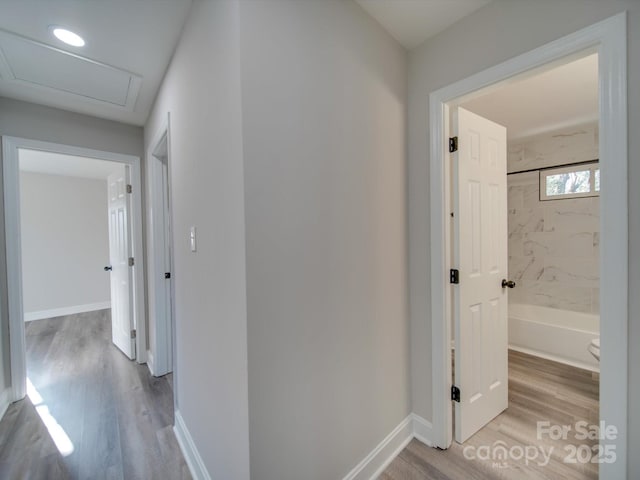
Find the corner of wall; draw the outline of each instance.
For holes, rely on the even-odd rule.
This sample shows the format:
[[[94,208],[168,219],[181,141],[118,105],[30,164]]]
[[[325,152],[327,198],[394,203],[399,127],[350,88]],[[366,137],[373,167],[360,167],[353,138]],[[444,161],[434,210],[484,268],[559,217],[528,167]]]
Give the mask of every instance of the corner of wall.
[[[8,408],[11,403],[12,397],[12,388],[7,386],[0,394],[0,419],[2,419]]]
[[[415,438],[426,445],[432,447],[434,446],[434,442],[432,441],[433,435],[433,425],[428,421],[422,417],[414,413],[411,414],[413,425],[413,433]]]
[[[417,414],[411,413],[359,463],[342,479],[345,480],[376,480],[400,453],[414,438],[428,446],[433,446],[432,437],[432,424]]]
[[[151,350],[147,350],[147,366],[152,376],[156,376],[154,372],[155,371],[154,362],[154,358],[153,354]]]

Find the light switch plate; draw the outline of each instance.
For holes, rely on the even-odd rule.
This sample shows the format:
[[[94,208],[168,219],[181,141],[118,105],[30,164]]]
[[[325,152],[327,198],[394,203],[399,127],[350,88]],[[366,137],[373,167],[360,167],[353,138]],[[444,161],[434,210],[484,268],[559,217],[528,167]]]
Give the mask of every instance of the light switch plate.
[[[197,248],[196,247],[196,228],[197,227],[194,226],[190,227],[189,239],[190,247],[191,252],[196,252]]]

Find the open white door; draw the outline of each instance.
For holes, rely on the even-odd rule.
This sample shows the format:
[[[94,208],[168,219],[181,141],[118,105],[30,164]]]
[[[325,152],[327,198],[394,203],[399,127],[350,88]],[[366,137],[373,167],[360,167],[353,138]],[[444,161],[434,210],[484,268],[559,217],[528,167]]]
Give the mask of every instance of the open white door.
[[[164,294],[164,304],[165,318],[164,325],[165,365],[165,373],[173,372],[173,353],[172,330],[172,315],[173,311],[171,302],[172,298],[171,269],[172,271],[172,242],[169,188],[168,158],[165,156],[162,160],[163,162],[162,167],[163,181],[162,183],[164,223],[164,269],[165,273]]]
[[[122,166],[118,172],[110,175],[108,179],[109,243],[110,266],[111,284],[112,338],[113,343],[130,359],[135,359],[136,354],[133,318],[133,303],[132,299],[133,275],[129,260],[131,250],[130,219],[130,202],[127,190],[129,172],[128,167]]]
[[[462,443],[505,409],[508,404],[508,376],[507,289],[502,280],[507,278],[506,128],[459,107],[453,116],[453,129],[458,138],[458,149],[453,158],[453,205],[454,209],[453,234],[453,265],[459,272],[457,285],[453,285],[453,306],[455,337],[455,385],[459,388],[460,401],[455,403],[455,440]]]

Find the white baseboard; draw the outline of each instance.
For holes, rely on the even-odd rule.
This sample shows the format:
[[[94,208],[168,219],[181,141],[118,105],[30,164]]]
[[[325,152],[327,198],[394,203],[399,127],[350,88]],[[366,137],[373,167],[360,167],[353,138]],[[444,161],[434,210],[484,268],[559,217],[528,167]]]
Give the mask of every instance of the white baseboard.
[[[0,419],[3,417],[12,401],[12,389],[10,386],[0,393]]]
[[[154,372],[154,358],[152,352],[149,350],[147,350],[146,361],[149,370],[152,376],[156,376]]]
[[[345,476],[343,480],[368,480],[377,478],[384,470],[410,441],[413,437],[412,426],[413,428],[411,413],[357,465]]]
[[[45,319],[93,311],[107,309],[111,308],[111,301],[105,301],[91,304],[79,305],[59,308],[39,311],[29,312],[24,312],[24,322]]]
[[[177,440],[189,469],[194,480],[212,480],[197,449],[181,415],[180,411],[176,410],[175,413],[175,421],[174,430]]]
[[[429,446],[433,446],[432,439],[432,424],[418,415],[411,413],[356,466],[342,480],[376,480],[388,466],[407,445],[414,438]],[[179,445],[192,476],[196,480],[212,480],[207,470],[179,411],[176,410],[174,431]]]
[[[376,480],[388,466],[407,445],[414,438],[428,446],[433,446],[432,437],[433,424],[415,413],[411,413],[357,465],[345,476],[343,480]],[[192,476],[196,480],[212,480],[207,470],[179,411],[176,410],[174,432]],[[9,403],[10,389],[6,389],[0,397],[0,410],[3,415]],[[153,360],[150,352],[149,359]]]
[[[413,413],[411,414],[413,425],[413,436],[418,440],[428,446],[433,446],[432,437],[433,439],[433,427],[431,423],[417,414]]]

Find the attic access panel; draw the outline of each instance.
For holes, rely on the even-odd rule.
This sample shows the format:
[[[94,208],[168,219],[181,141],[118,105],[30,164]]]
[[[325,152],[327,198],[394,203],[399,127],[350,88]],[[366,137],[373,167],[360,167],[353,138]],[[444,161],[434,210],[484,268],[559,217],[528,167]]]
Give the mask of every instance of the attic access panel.
[[[142,79],[135,74],[58,49],[45,44],[0,30],[0,76],[6,81],[74,96],[93,103],[107,104],[132,111],[135,103]]]

